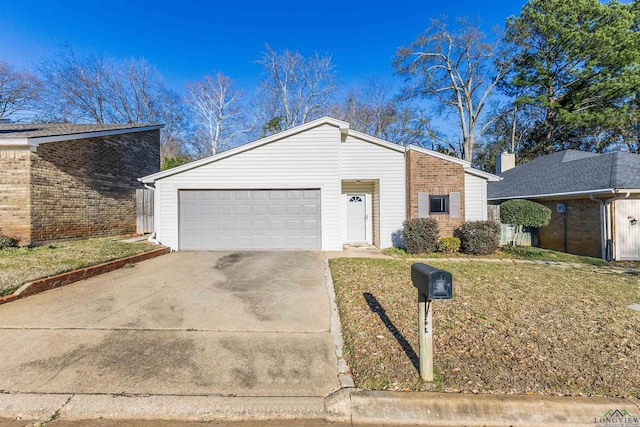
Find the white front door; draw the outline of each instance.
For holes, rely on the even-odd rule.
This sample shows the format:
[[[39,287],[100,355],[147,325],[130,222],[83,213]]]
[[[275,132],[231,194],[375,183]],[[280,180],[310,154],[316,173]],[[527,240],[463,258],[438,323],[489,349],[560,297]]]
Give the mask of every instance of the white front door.
[[[366,230],[367,218],[366,198],[365,194],[347,194],[347,240],[350,242],[366,242],[367,240]]]
[[[632,200],[621,200],[615,202],[615,216],[616,242],[615,247],[616,253],[615,260],[640,260],[640,200]]]

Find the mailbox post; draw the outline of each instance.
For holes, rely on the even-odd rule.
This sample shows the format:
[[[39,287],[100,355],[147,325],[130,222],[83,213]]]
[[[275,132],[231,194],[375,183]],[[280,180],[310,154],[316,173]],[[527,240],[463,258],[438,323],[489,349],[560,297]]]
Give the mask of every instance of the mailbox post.
[[[437,269],[431,266],[421,263],[414,263],[411,267],[411,275],[412,281],[418,292],[418,310],[419,346],[419,368],[421,378],[425,381],[433,381],[433,359],[432,310],[431,301],[435,299],[452,299],[452,276],[449,272]]]

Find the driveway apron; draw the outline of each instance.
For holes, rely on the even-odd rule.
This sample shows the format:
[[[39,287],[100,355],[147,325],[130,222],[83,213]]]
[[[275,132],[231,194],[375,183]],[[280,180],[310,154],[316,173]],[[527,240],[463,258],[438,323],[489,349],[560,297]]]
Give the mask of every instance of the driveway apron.
[[[0,390],[15,393],[102,393],[245,396],[325,396],[339,388],[336,356],[330,333],[330,307],[325,281],[325,267],[322,253],[309,251],[265,251],[261,252],[177,252],[67,286],[0,306]]]

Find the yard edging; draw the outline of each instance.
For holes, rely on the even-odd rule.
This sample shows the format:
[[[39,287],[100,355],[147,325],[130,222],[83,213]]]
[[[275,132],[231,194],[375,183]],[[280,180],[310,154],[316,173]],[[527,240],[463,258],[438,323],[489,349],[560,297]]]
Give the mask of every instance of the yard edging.
[[[69,284],[115,270],[124,267],[125,265],[139,262],[169,253],[170,247],[163,247],[154,250],[92,266],[36,280],[25,284],[12,294],[0,298],[0,305],[5,303]]]

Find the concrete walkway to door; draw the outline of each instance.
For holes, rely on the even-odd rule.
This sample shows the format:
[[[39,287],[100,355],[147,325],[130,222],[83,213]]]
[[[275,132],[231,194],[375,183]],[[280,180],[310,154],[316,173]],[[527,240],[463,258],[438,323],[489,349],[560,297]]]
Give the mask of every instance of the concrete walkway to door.
[[[3,356],[0,365],[0,389],[7,393],[86,393],[174,395],[271,396],[326,396],[339,388],[336,354],[330,333],[330,306],[325,280],[325,264],[322,252],[265,251],[261,252],[177,252],[90,279],[0,306],[0,346]]]

